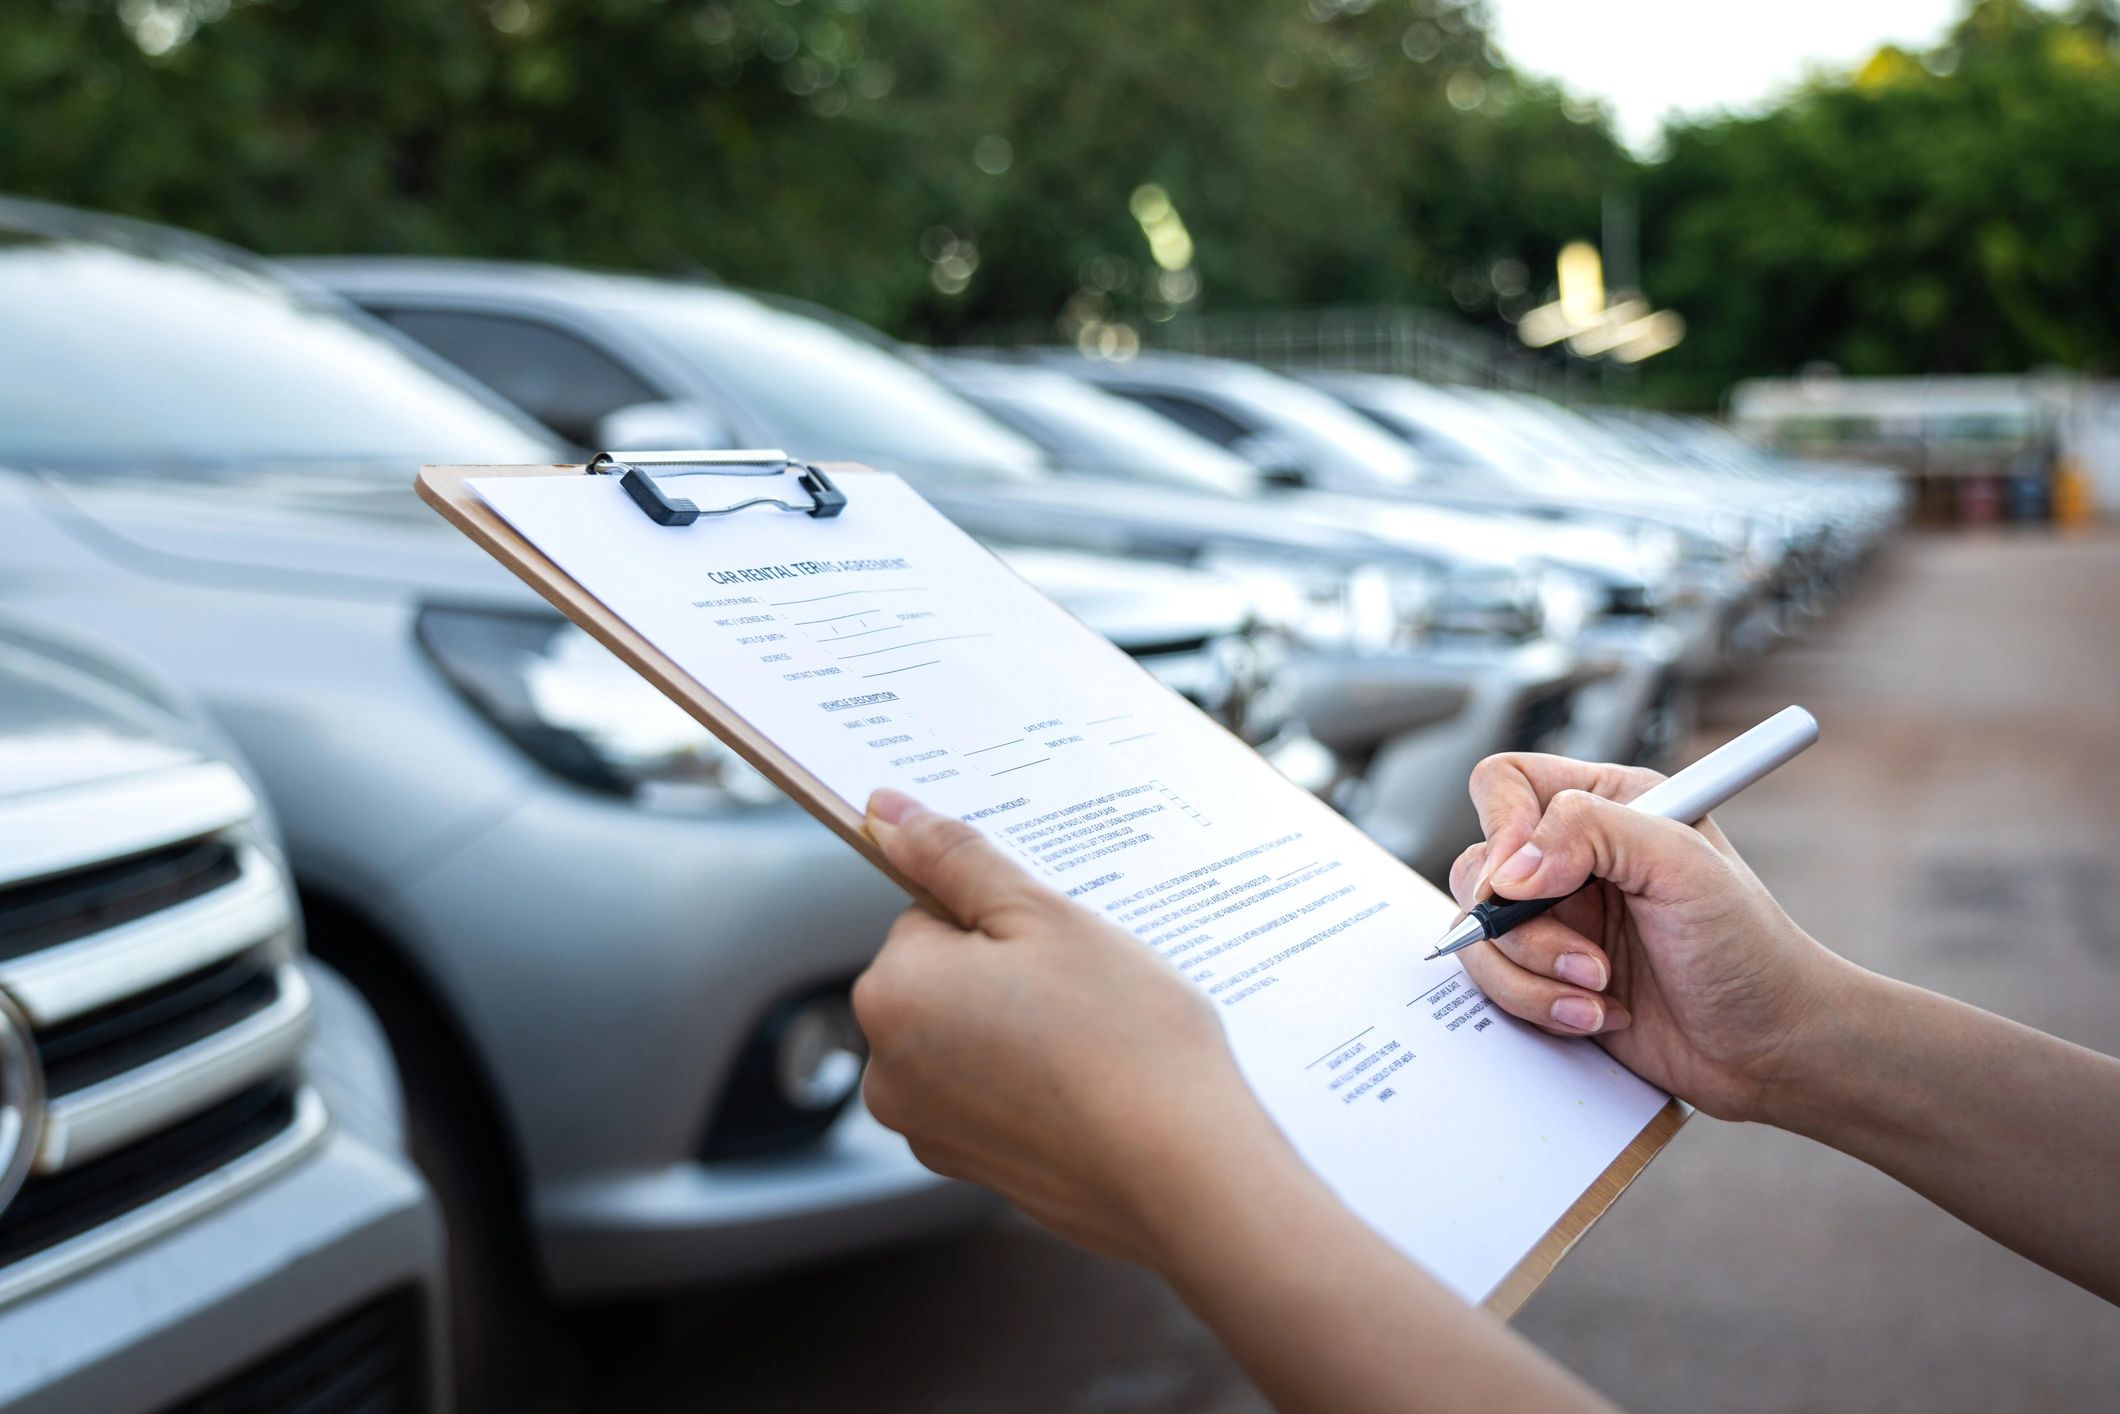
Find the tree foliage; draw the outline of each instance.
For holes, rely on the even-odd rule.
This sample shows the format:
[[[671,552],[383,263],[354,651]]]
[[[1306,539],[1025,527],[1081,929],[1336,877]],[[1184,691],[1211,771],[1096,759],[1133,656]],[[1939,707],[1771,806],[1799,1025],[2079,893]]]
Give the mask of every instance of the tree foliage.
[[[1934,52],[1884,51],[1853,75],[1816,81],[1770,112],[1679,125],[1659,162],[1639,164],[1616,145],[1602,114],[1512,70],[1492,48],[1480,0],[1108,0],[1093,5],[891,0],[20,0],[0,25],[0,189],[193,227],[269,253],[444,253],[715,274],[829,305],[907,335],[942,339],[1010,325],[1048,332],[1064,317],[1152,319],[1178,308],[1381,302],[1437,305],[1496,323],[1545,296],[1557,247],[1598,233],[1601,197],[1640,191],[1647,293],[1688,316],[1688,342],[1650,365],[1650,389],[1666,400],[1711,405],[1732,378],[1828,360],[1853,373],[2109,366],[2120,309],[2120,55],[2111,0],[2078,0],[2064,13],[2013,0],[1977,0]],[[1179,269],[1158,265],[1133,202],[1143,186],[1158,188],[1191,242]]]
[[[1097,5],[999,5],[961,0],[58,0],[16,7],[0,32],[0,189],[187,225],[272,254],[359,251],[469,254],[656,269],[707,268],[732,281],[808,297],[904,332],[944,336],[967,327],[1052,319],[1077,298],[1136,318],[1191,299],[1223,306],[1364,299],[1450,304],[1491,315],[1495,261],[1540,262],[1595,221],[1599,194],[1629,166],[1597,115],[1513,74],[1490,49],[1477,0],[1101,0]],[[1159,272],[1129,205],[1141,185],[1160,185],[1190,233],[1198,261],[1185,271]]]
[[[1653,368],[1665,398],[1711,404],[1734,377],[1791,372],[1820,359],[1852,374],[2021,371],[2044,364],[2112,370],[2120,313],[2120,49],[2110,5],[2089,3],[2058,14],[2018,0],[1978,0],[1936,49],[1919,55],[1886,48],[1853,74],[1815,83],[1769,113],[1682,125],[1667,133],[1668,156],[1644,172],[1645,277],[1652,294],[1687,315],[1689,340]]]

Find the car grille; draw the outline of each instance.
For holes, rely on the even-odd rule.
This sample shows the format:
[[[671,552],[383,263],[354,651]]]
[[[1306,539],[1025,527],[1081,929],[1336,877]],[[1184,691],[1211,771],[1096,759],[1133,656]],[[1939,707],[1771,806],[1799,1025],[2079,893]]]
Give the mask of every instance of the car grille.
[[[287,1085],[270,1083],[245,1092],[111,1154],[60,1173],[31,1180],[0,1217],[0,1264],[12,1263],[65,1242],[216,1171],[287,1128],[294,1116],[294,1100]]]
[[[1248,737],[1257,735],[1252,717],[1261,674],[1255,645],[1241,634],[1127,645],[1126,651],[1153,675],[1224,726]]]
[[[1200,653],[1207,650],[1212,641],[1209,637],[1202,636],[1159,642],[1130,644],[1126,650],[1136,658],[1149,658]]]
[[[198,897],[232,881],[238,871],[236,852],[225,840],[193,840],[133,858],[79,870],[0,894],[0,955],[14,957],[117,926]]]
[[[417,1293],[407,1290],[386,1296],[293,1341],[220,1384],[167,1409],[164,1414],[348,1414],[418,1414],[428,1408],[422,1334],[423,1309]]]
[[[1530,698],[1520,708],[1508,736],[1508,749],[1518,751],[1536,751],[1544,748],[1552,738],[1569,724],[1572,706],[1572,688],[1564,687],[1546,691]]]
[[[1618,584],[1611,587],[1607,593],[1605,611],[1610,616],[1650,617],[1655,615],[1656,607],[1648,587],[1640,584]]]
[[[37,796],[0,807],[0,843],[31,842],[0,854],[36,870],[34,877],[0,875],[0,987],[25,1021],[44,1079],[44,1122],[27,1183],[0,1215],[0,1301],[17,1298],[184,1222],[290,1163],[322,1137],[322,1102],[298,1080],[297,1063],[310,1020],[310,992],[295,959],[292,905],[281,870],[244,829],[256,806],[238,774],[223,765],[205,764],[68,792],[57,802]]]
[[[235,1026],[273,1003],[280,991],[275,968],[267,960],[248,954],[189,974],[40,1032],[37,1039],[49,1093],[55,1097],[69,1094],[151,1062]]]

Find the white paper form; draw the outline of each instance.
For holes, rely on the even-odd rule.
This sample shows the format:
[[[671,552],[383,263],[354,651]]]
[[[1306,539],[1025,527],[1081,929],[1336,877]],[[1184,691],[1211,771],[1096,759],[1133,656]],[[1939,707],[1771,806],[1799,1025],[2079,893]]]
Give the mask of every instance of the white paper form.
[[[973,824],[1054,887],[1102,911],[1168,959],[1217,1003],[1245,1076],[1306,1161],[1376,1230],[1470,1301],[1483,1300],[1654,1116],[1667,1099],[1586,1041],[1551,1038],[1491,1007],[1449,958],[1426,964],[1420,954],[1455,914],[1449,900],[1098,636],[1039,594],[893,476],[849,476],[845,514],[824,521],[765,508],[670,528],[648,520],[611,476],[473,478],[471,489],[565,572],[859,811],[873,789],[890,785]],[[759,494],[758,479],[692,475],[670,489],[710,507]]]

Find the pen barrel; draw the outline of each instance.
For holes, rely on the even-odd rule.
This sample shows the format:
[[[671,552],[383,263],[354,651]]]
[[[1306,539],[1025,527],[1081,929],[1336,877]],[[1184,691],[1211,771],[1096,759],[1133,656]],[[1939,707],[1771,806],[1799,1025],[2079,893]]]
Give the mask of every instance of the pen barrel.
[[[1571,895],[1525,900],[1508,900],[1496,897],[1481,903],[1472,910],[1472,915],[1480,920],[1489,938],[1497,938],[1545,912]]]
[[[1818,723],[1807,710],[1792,705],[1722,746],[1629,803],[1630,809],[1688,824],[1695,823],[1730,798],[1806,749],[1818,739]]]

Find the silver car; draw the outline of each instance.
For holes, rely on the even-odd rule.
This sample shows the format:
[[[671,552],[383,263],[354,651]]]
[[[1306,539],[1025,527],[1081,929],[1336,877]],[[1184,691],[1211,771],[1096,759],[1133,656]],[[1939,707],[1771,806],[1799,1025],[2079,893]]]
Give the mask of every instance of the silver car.
[[[348,985],[303,956],[294,899],[271,823],[245,773],[166,682],[96,648],[0,618],[0,1407],[18,1412],[293,1408],[334,1411],[439,1408],[446,1376],[443,1234],[436,1203],[406,1156],[397,1080],[381,1030]]]
[[[1353,526],[1387,544],[1469,554],[1472,547],[1498,543],[1539,565],[1544,628],[1603,672],[1585,681],[1570,700],[1567,723],[1550,745],[1560,752],[1587,759],[1654,763],[1677,742],[1690,715],[1691,687],[1679,670],[1685,639],[1671,623],[1675,549],[1662,538],[1574,521],[1545,520],[1496,506],[1464,508],[1420,500],[1395,483],[1390,460],[1373,472],[1367,495],[1279,485],[1240,456],[1202,437],[1180,422],[1055,368],[1019,361],[938,355],[930,360],[938,375],[961,394],[1048,449],[1062,468],[1087,475],[1216,489],[1271,503],[1274,514]],[[1234,395],[1234,416],[1248,412],[1254,398],[1269,399],[1284,417],[1318,396],[1268,373],[1236,366],[1223,381],[1257,379],[1260,392]],[[1298,703],[1315,731],[1327,733],[1349,697],[1327,678]],[[1439,618],[1440,632],[1416,658],[1477,625]],[[1209,390],[1225,367],[1185,361]]]
[[[404,1058],[414,1147],[449,1213],[473,1362],[513,1362],[536,1352],[499,1317],[537,1291],[572,1297],[686,1286],[925,1234],[991,1211],[982,1194],[929,1173],[858,1104],[859,1055],[844,997],[904,900],[878,873],[409,494],[420,461],[552,461],[564,450],[403,343],[225,248],[125,223],[17,207],[0,213],[0,298],[19,336],[0,344],[0,457],[37,470],[0,477],[6,600],[151,649],[242,746],[279,813],[313,944],[372,999]],[[1280,741],[1249,638],[1247,598],[1235,584],[1184,569],[1054,551],[1019,551],[1019,568],[1173,685],[1233,723]]]
[[[988,541],[1070,546],[1204,567],[1242,579],[1265,617],[1295,644],[1291,673],[1303,691],[1298,715],[1342,757],[1333,799],[1385,846],[1432,873],[1447,865],[1476,825],[1462,783],[1479,758],[1498,749],[1556,746],[1580,686],[1611,671],[1541,632],[1538,587],[1512,548],[1474,537],[1450,544],[1378,539],[1339,516],[1293,517],[1232,491],[1059,476],[1039,448],[964,402],[882,336],[820,310],[727,289],[532,266],[459,261],[344,258],[298,262],[298,268],[422,341],[564,436],[603,447],[768,443],[814,458],[847,458],[902,472],[943,512]],[[1436,652],[1412,644],[1445,620]]]
[[[1684,639],[1683,661],[1690,676],[1714,673],[1732,658],[1763,647],[1771,636],[1780,552],[1747,516],[1686,496],[1673,496],[1613,483],[1599,473],[1596,459],[1550,430],[1535,436],[1528,416],[1493,397],[1434,387],[1409,378],[1370,373],[1320,373],[1308,380],[1406,444],[1420,461],[1426,494],[1472,505],[1503,503],[1546,515],[1624,527],[1651,526],[1672,537],[1679,553],[1675,592],[1667,597],[1667,616]]]

